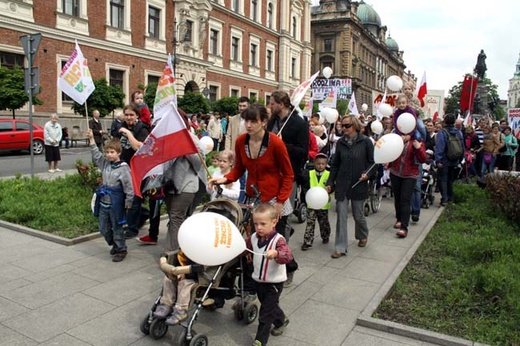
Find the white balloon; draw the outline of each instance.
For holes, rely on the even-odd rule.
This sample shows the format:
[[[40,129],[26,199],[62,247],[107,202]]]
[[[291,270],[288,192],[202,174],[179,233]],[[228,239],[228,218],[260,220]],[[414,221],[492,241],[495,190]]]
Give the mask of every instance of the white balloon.
[[[331,68],[327,66],[328,67],[323,68],[322,72],[324,77],[328,79],[330,78],[333,72]]]
[[[392,91],[397,92],[401,90],[403,86],[403,82],[401,78],[395,75],[391,75],[387,80],[386,84],[388,89]]]
[[[318,112],[319,116],[319,119],[318,120],[320,125],[322,125],[325,121],[325,116],[320,112]]]
[[[200,138],[200,142],[205,153],[208,153],[212,151],[214,147],[214,142],[212,138],[208,136],[203,136],[205,137]]]
[[[331,111],[327,113],[325,117],[328,123],[330,124],[334,124],[337,120],[339,116],[339,111],[338,113],[337,109],[331,108]]]
[[[238,229],[237,226],[224,216],[213,212],[202,212],[193,215],[185,220],[180,227],[178,235],[179,246],[187,256],[193,261],[199,264],[210,266],[220,265],[229,261],[242,253],[246,248],[245,240]]]
[[[375,163],[386,163],[391,162],[398,158],[401,154],[404,148],[404,144],[402,138],[398,135],[394,133],[390,133],[383,136],[375,143],[374,148],[374,159]]]
[[[366,112],[368,109],[368,105],[365,103],[363,103],[361,107],[364,112]]]
[[[372,121],[371,126],[371,128],[372,132],[379,135],[380,134],[383,132],[383,127],[382,123],[378,120],[374,120],[376,121]]]
[[[393,110],[392,106],[386,103],[381,103],[378,109],[381,115],[384,116],[388,116],[392,115],[393,111]]]
[[[325,207],[329,201],[329,196],[326,190],[322,187],[317,186],[309,189],[306,194],[306,202],[307,206],[311,209],[321,209]]]
[[[416,125],[416,119],[411,113],[405,112],[398,116],[396,123],[396,125],[400,132],[404,134],[408,134],[412,132],[415,129]]]

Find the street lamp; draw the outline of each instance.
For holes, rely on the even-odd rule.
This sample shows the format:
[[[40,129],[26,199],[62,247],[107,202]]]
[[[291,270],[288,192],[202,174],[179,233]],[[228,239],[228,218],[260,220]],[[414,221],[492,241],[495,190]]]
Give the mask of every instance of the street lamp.
[[[176,66],[179,62],[180,59],[177,56],[177,46],[181,44],[183,40],[178,40],[177,37],[177,23],[176,18],[174,18],[173,33],[173,38],[172,42],[173,48],[173,58],[172,62],[173,68],[173,74],[176,79]]]

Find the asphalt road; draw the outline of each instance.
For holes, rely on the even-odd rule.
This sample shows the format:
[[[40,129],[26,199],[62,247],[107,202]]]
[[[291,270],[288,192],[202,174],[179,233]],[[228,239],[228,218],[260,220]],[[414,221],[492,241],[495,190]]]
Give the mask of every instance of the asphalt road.
[[[25,174],[31,174],[31,155],[26,151],[21,152],[0,152],[0,177],[6,177],[13,176],[18,173]],[[75,169],[76,161],[80,159],[84,162],[90,162],[91,158],[90,149],[82,144],[77,147],[66,149],[61,149],[61,160],[58,166],[61,170],[71,169]],[[34,173],[47,172],[48,169],[44,154],[34,156]]]

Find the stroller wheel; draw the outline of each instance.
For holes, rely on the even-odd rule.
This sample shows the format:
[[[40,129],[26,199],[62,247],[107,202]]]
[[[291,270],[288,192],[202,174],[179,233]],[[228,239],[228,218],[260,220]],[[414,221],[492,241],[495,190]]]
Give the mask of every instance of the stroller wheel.
[[[297,217],[299,223],[303,223],[306,222],[307,218],[307,211],[306,204],[303,203],[299,206],[298,211]]]
[[[176,345],[182,346],[187,344],[186,339],[186,328],[180,325],[178,325],[173,327],[173,331],[172,335],[173,344]]]
[[[243,320],[244,318],[244,309],[243,309],[241,304],[236,304],[236,306],[234,308],[234,315],[236,320],[239,321]]]
[[[244,314],[245,319],[244,320],[245,324],[250,324],[254,322],[257,319],[258,315],[258,308],[256,304],[252,303],[250,303],[245,307]]]
[[[191,340],[189,344],[189,346],[206,346],[209,344],[208,337],[204,334],[196,334]]]
[[[370,212],[370,206],[368,202],[365,202],[364,207],[364,214],[365,216],[369,216]]]
[[[159,319],[155,318],[152,322],[149,329],[150,333],[151,334],[149,334],[152,339],[157,340],[163,337],[167,333],[168,327],[165,322],[167,320],[163,319]]]
[[[149,315],[147,315],[142,321],[140,325],[140,329],[143,334],[148,335],[150,334],[150,325],[151,325],[149,321]]]

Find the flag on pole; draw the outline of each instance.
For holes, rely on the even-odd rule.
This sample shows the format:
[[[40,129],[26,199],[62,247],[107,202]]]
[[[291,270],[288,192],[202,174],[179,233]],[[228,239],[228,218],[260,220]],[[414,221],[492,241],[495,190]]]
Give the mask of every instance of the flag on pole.
[[[358,110],[356,101],[354,92],[353,90],[348,106],[349,111],[357,117],[359,117],[359,112]]]
[[[313,99],[311,96],[307,102],[303,110],[303,115],[308,119],[310,119],[312,117],[313,107]]]
[[[171,108],[170,104],[172,103],[177,107],[177,99],[175,87],[175,77],[173,73],[173,67],[171,57],[171,55],[169,54],[167,63],[164,68],[163,73],[161,77],[157,86],[156,94],[154,102],[153,111],[154,112],[153,125],[157,124],[160,119],[166,114],[171,113]]]
[[[473,111],[473,103],[477,88],[478,78],[473,76],[467,75],[464,79],[462,86],[460,98],[460,109],[463,114],[468,110],[471,112]]]
[[[376,111],[377,118],[378,120],[382,120],[383,117],[379,110],[380,105],[387,102],[386,101],[387,92],[385,89],[385,92],[382,98],[380,103],[377,106],[377,113]]]
[[[337,88],[333,87],[326,97],[319,105],[320,110],[324,108],[336,108],[337,104],[337,96],[336,89]]]
[[[468,110],[463,122],[464,127],[467,127],[472,125],[472,119],[471,112]]]
[[[290,98],[291,99],[291,103],[294,107],[298,107],[301,101],[311,86],[313,82],[319,74],[320,72],[318,71],[308,79],[306,80],[297,87],[293,92]]]
[[[140,188],[142,180],[157,166],[172,159],[199,152],[186,126],[184,121],[178,112],[177,107],[170,102],[169,113],[164,115],[156,125],[140,147],[131,159],[131,172],[135,195],[142,197]],[[154,174],[158,174],[163,173],[153,170]]]
[[[83,105],[88,98],[95,89],[95,86],[93,81],[85,58],[76,40],[75,49],[65,65],[62,69],[57,81],[58,88],[70,97],[76,102]]]
[[[417,98],[419,99],[421,107],[423,107],[425,106],[424,97],[426,96],[427,92],[426,72],[424,71],[420,84],[417,85],[417,91],[416,89]]]

